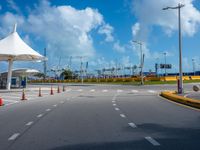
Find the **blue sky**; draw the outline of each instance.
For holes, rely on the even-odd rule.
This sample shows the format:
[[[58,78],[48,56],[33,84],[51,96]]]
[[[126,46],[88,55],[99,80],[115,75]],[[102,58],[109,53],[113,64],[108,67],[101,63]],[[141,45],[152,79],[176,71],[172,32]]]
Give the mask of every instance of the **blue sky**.
[[[83,60],[84,62],[89,61],[89,68],[91,71],[97,69],[117,66],[130,66],[139,64],[139,54],[138,46],[130,42],[133,40],[138,40],[143,42],[143,50],[145,54],[145,71],[154,70],[154,66],[155,62],[164,63],[164,57],[163,53],[167,51],[167,62],[173,64],[173,68],[167,72],[174,72],[178,70],[178,42],[177,19],[177,10],[161,11],[164,6],[175,6],[180,2],[186,5],[182,10],[183,42],[183,71],[192,71],[192,58],[194,58],[196,63],[196,69],[200,71],[200,60],[199,51],[200,45],[199,41],[200,37],[200,4],[198,0],[145,0],[27,0],[5,0],[0,2],[0,37],[2,38],[10,33],[15,22],[18,22],[18,32],[23,39],[33,48],[42,54],[45,46],[47,48],[48,58],[48,68],[57,67],[61,57],[61,66],[66,67],[69,63],[69,57],[73,56],[72,62],[74,69],[80,69],[80,60],[75,56],[86,56]],[[42,63],[27,63],[15,62],[15,67],[30,67],[42,69]],[[7,62],[0,62],[2,70],[7,69]]]

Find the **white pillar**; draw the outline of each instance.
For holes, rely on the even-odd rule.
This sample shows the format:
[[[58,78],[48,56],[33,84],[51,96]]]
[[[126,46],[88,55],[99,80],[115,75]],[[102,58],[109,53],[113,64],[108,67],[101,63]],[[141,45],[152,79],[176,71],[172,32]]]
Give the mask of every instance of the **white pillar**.
[[[12,73],[13,59],[9,59],[11,60],[8,60],[9,66],[8,65],[8,70],[7,83],[7,88],[6,86],[7,90],[10,90],[11,84]]]

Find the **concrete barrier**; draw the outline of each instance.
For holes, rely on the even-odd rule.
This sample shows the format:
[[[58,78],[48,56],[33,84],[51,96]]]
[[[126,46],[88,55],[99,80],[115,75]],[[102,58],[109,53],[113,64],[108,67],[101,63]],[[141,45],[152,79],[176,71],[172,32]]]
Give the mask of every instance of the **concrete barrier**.
[[[176,94],[176,92],[168,91],[163,91],[165,92],[161,92],[160,96],[161,94],[161,96],[166,98],[172,101],[180,103],[186,105],[200,109],[200,100],[197,100],[181,96]]]

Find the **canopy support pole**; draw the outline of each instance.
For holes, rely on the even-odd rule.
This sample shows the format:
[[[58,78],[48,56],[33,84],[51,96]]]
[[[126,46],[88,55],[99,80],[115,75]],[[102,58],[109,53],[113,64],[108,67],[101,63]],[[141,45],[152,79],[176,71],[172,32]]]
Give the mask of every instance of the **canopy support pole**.
[[[11,86],[12,70],[13,64],[13,59],[9,59],[8,62],[9,63],[8,70],[7,82],[7,86],[6,89],[9,90],[10,90]]]

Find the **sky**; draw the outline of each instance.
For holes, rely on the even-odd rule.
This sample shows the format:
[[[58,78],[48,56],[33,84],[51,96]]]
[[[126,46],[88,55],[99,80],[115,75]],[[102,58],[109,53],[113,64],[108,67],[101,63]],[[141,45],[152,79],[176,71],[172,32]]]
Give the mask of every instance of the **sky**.
[[[183,42],[183,71],[193,71],[192,60],[195,59],[195,69],[200,71],[200,58],[199,54],[200,44],[200,0],[120,0],[27,0],[0,0],[0,38],[3,38],[12,32],[14,24],[17,23],[18,25],[17,31],[25,42],[42,55],[45,47],[47,49],[48,65],[48,70],[52,68],[61,67],[65,68],[69,66],[69,59],[72,55],[72,67],[77,70],[80,68],[80,55],[84,64],[89,61],[89,70],[92,71],[99,69],[118,66],[123,66],[127,67],[140,64],[140,52],[139,45],[132,42],[134,40],[142,42],[142,49],[145,56],[144,71],[155,70],[155,63],[164,63],[164,53],[167,53],[166,59],[168,63],[172,64],[172,68],[167,72],[178,72],[178,15],[177,10],[169,10],[163,11],[162,8],[168,6],[177,6],[179,2],[186,5],[181,10]],[[15,68],[22,68],[29,67],[42,70],[43,66],[41,62],[14,62]],[[7,69],[7,62],[0,62],[1,67],[0,72]],[[160,73],[165,71],[160,69]]]

